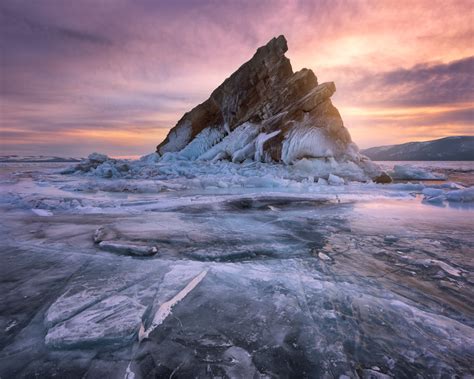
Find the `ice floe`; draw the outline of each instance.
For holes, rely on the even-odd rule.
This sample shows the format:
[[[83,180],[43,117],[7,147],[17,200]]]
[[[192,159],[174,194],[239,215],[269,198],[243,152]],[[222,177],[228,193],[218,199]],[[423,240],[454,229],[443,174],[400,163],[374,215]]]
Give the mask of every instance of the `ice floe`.
[[[425,169],[407,164],[402,165],[395,165],[392,172],[389,172],[393,179],[402,180],[445,180],[446,178],[444,175],[431,172]]]
[[[134,339],[138,332],[142,317],[147,308],[137,301],[129,297],[121,295],[114,295],[103,300],[71,318],[61,322],[50,328],[45,338],[45,343],[49,346],[56,348],[62,348],[67,347],[78,348],[99,343],[104,344],[121,345],[129,343]]]

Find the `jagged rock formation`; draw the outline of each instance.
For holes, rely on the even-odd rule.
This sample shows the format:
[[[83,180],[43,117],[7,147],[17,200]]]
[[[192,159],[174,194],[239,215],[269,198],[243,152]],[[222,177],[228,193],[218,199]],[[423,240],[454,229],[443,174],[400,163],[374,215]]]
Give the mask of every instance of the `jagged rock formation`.
[[[307,157],[314,158],[333,157],[337,159],[348,157],[359,159],[357,148],[353,143],[337,109],[333,106],[330,98],[336,90],[333,82],[319,84],[314,72],[306,68],[294,73],[289,60],[284,54],[287,50],[287,42],[284,36],[279,36],[258,49],[254,56],[214,90],[209,99],[185,114],[171,130],[166,139],[156,148],[159,154],[179,152],[180,158],[210,160],[228,159],[238,162],[248,159],[282,162],[288,164],[298,159]]]

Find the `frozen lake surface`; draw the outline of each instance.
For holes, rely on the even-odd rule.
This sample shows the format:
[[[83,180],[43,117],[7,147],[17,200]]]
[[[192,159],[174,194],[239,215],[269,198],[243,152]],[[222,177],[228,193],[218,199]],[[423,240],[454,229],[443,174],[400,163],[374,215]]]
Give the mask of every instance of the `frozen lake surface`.
[[[300,171],[282,175],[277,167],[265,167],[266,175],[254,176],[255,166],[218,166],[217,172],[211,172],[207,163],[184,164],[170,171],[164,164],[146,178],[106,178],[90,175],[63,175],[58,172],[68,164],[48,163],[0,163],[1,250],[0,281],[0,378],[36,377],[83,378],[199,377],[246,378],[359,378],[470,377],[474,374],[474,214],[472,189],[474,172],[473,162],[404,162],[444,176],[447,180],[403,181],[387,185],[353,182],[328,184]],[[397,163],[383,162],[383,166],[391,170]]]

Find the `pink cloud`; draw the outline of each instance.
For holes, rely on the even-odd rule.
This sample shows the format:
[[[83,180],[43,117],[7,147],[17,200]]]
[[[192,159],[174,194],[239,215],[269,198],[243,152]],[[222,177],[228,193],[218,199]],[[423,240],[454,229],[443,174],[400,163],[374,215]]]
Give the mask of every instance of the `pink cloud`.
[[[71,2],[46,1],[39,3],[8,1],[2,3],[0,17],[3,58],[2,63],[2,127],[6,130],[30,131],[30,154],[36,149],[35,138],[46,135],[57,135],[65,139],[76,130],[124,131],[139,128],[159,137],[180,118],[181,114],[207,98],[211,91],[253,54],[257,47],[276,35],[285,34],[289,45],[289,55],[295,70],[305,67],[312,68],[321,81],[335,81],[338,89],[333,102],[342,110],[351,106],[362,106],[366,108],[367,119],[345,119],[351,131],[355,121],[353,133],[356,142],[379,144],[387,137],[370,132],[375,120],[370,115],[370,98],[380,99],[380,88],[369,82],[371,77],[435,61],[444,64],[474,55],[471,4],[467,1],[418,2],[398,1],[371,2],[341,1],[181,2],[122,1],[112,3],[91,1]],[[408,136],[424,132],[419,125],[400,121],[389,126]],[[108,144],[91,132],[89,137],[107,152],[127,148],[114,139]],[[133,145],[121,155],[151,152],[158,141]],[[453,119],[432,125],[442,133],[442,125],[450,125],[466,135],[469,127]],[[2,151],[14,151],[17,140],[4,133]],[[388,96],[377,107],[394,107],[393,96]],[[395,91],[386,85],[382,91]],[[365,99],[364,105],[359,99],[359,95]],[[65,140],[73,151],[74,145]]]

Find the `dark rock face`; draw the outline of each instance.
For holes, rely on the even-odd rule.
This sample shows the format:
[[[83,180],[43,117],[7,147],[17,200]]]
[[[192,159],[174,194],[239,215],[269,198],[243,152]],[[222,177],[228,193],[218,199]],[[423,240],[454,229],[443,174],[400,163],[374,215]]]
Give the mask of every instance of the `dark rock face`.
[[[330,99],[336,89],[333,82],[319,84],[315,75],[310,69],[302,69],[294,74],[289,60],[284,55],[287,50],[287,42],[284,36],[279,36],[258,49],[254,56],[227,79],[211,94],[210,98],[184,115],[162,143],[157,146],[157,152],[162,155],[167,152],[177,152],[181,150],[201,132],[207,128],[224,129],[221,139],[245,123],[252,123],[263,136],[260,141],[267,160],[282,161],[290,164],[289,160],[307,157],[336,156],[344,155],[351,144],[351,139],[338,111],[332,104]],[[286,158],[282,150],[284,141],[290,139],[292,134],[298,134],[297,138],[318,128],[318,135],[311,138],[330,142],[330,148],[327,153],[322,153],[320,149],[313,149],[309,146],[293,152]]]
[[[387,173],[383,172],[380,175],[374,178],[373,179],[374,182],[380,184],[387,184],[392,182],[392,179]]]

